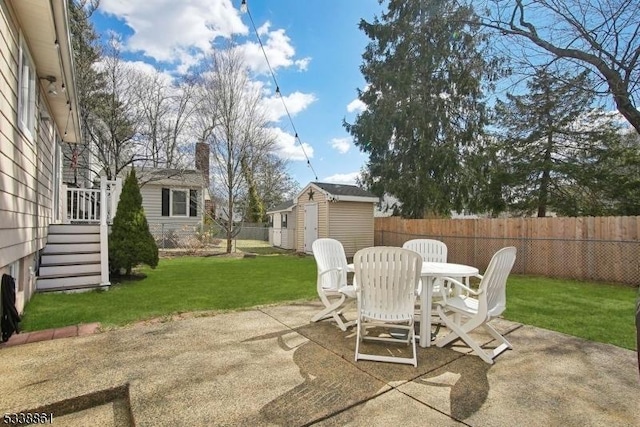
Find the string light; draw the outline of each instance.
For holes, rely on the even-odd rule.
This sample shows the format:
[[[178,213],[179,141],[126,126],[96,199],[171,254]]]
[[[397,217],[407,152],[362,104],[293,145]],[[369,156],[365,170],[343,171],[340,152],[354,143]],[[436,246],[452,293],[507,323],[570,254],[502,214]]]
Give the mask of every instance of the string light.
[[[240,7],[240,11],[247,14],[250,20],[253,29],[267,64],[270,73],[276,88],[275,92],[279,97],[282,103],[292,128],[295,134],[294,138],[299,144],[307,163],[307,165],[312,171],[316,181],[318,181],[317,174],[312,165],[301,140],[299,137],[288,108],[282,94],[274,72],[269,61],[263,44],[252,16],[247,4],[247,0],[242,0]]]
[[[63,137],[66,137],[68,133],[68,129],[70,118],[71,118],[72,110],[71,106],[69,106],[69,111],[66,123]],[[70,105],[70,102],[68,101],[67,100],[67,104]]]

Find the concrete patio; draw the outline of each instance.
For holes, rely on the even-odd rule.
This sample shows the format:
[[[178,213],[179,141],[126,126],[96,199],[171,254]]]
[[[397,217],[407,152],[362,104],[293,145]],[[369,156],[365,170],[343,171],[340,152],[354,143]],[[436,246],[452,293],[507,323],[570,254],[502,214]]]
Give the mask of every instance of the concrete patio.
[[[29,343],[0,349],[0,412],[54,412],[54,426],[116,426],[233,425],[406,426],[515,426],[640,426],[640,378],[635,352],[503,320],[493,322],[515,347],[497,357],[495,365],[488,365],[462,347],[440,349],[434,347],[418,350],[418,368],[394,364],[354,361],[355,331],[342,332],[328,321],[312,324],[308,320],[321,306],[315,303],[299,303],[176,321],[139,325],[96,334]],[[407,347],[372,345],[371,350],[403,353]]]

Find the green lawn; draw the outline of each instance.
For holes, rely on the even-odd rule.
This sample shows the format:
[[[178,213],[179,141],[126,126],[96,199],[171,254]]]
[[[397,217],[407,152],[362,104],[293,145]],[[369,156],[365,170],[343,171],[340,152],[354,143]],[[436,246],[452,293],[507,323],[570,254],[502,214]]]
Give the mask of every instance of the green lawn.
[[[24,331],[43,329],[81,323],[100,322],[105,326],[122,325],[140,320],[176,313],[194,311],[236,309],[283,301],[313,298],[317,296],[315,284],[316,270],[313,257],[301,257],[290,255],[274,255],[250,258],[200,257],[185,257],[161,260],[156,270],[144,268],[140,271],[148,276],[144,279],[114,285],[107,291],[97,291],[69,294],[56,293],[36,294],[27,305],[22,324]]]
[[[144,268],[140,271],[148,276],[144,279],[115,285],[109,290],[70,294],[36,294],[26,307],[22,325],[25,331],[44,329],[82,323],[99,322],[108,327],[182,312],[237,309],[279,302],[317,298],[315,287],[316,266],[313,258],[290,255],[271,255],[251,258],[201,257],[187,257],[163,259],[155,270]],[[634,320],[636,289],[615,285],[512,275],[509,279],[507,289],[507,308],[503,317],[511,320],[630,349],[636,349]]]
[[[635,308],[636,289],[627,286],[525,276],[510,275],[507,287],[507,308],[504,314],[505,318],[514,321],[560,332],[594,341],[603,342],[629,349],[636,349]]]

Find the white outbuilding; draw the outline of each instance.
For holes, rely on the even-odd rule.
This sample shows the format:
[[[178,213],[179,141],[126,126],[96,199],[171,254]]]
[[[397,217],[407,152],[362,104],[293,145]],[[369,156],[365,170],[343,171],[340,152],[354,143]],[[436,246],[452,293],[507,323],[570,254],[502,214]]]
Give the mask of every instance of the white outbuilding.
[[[292,200],[271,209],[267,212],[271,223],[269,241],[274,246],[295,250],[299,252],[311,253],[311,244],[318,238],[334,238],[343,244],[347,257],[351,257],[360,249],[374,245],[374,209],[379,200],[374,194],[353,185],[311,182]]]

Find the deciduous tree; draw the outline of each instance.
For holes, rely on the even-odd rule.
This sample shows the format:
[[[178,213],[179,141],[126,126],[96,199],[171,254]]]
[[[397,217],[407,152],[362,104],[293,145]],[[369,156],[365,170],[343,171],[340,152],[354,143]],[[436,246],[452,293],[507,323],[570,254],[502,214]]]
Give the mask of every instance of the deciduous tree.
[[[637,95],[640,82],[640,2],[629,0],[485,0],[471,0],[473,4],[482,5],[485,13],[480,22],[485,28],[495,30],[500,36],[509,40],[510,52],[514,55],[525,53],[533,57],[536,52],[547,54],[546,62],[561,61],[565,67],[577,66],[592,72],[606,88],[618,110],[640,134],[640,114]],[[514,49],[520,40],[528,42],[523,49]],[[544,57],[537,61],[546,61]]]
[[[224,200],[224,204],[221,208],[220,223],[223,227],[227,241],[226,252],[232,252],[232,239],[236,230],[234,224],[237,217],[243,215],[238,210],[240,201],[247,193],[247,170],[243,170],[243,164],[250,165],[257,159],[268,154],[273,141],[266,129],[267,121],[261,98],[262,94],[257,86],[253,84],[248,74],[248,69],[239,52],[231,44],[212,53],[200,75],[198,100],[199,132],[203,141],[209,143],[212,155],[213,183],[214,192],[218,199]]]

